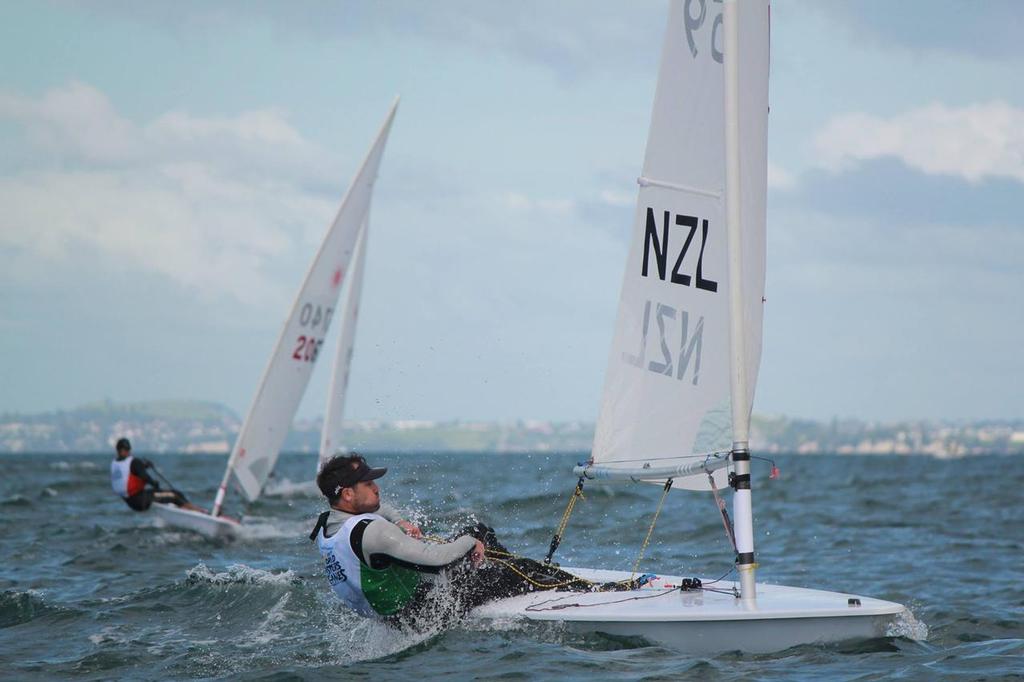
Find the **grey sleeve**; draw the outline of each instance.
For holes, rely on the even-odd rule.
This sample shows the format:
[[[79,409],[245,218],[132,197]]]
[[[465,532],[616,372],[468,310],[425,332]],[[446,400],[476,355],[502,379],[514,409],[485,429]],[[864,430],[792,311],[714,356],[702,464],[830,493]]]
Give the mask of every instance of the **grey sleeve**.
[[[399,510],[387,503],[381,501],[379,508],[376,513],[391,522],[396,523],[401,520],[403,520],[403,516]]]
[[[364,560],[373,568],[382,565],[382,559],[390,560],[420,571],[435,572],[448,565],[460,560],[474,548],[476,541],[472,536],[464,535],[451,542],[443,544],[426,543],[409,537],[397,526],[389,522],[378,520],[367,524],[362,537],[362,551]]]

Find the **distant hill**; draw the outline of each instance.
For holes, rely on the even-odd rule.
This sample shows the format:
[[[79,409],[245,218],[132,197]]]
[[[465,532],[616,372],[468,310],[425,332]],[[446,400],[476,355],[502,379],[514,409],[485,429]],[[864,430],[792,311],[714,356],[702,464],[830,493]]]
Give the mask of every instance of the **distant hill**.
[[[196,420],[200,421],[233,420],[238,423],[239,418],[232,410],[218,403],[192,400],[162,400],[132,403],[115,403],[109,400],[86,404],[66,413],[79,418],[91,418],[114,417],[120,419]]]
[[[240,421],[233,411],[217,403],[185,400],[167,400],[132,403],[115,403],[109,400],[84,405],[75,409],[27,415],[17,414],[0,414],[0,452],[108,452],[119,437],[129,437],[138,451],[224,452],[228,450],[240,426]]]
[[[170,452],[220,454],[229,452],[241,425],[240,417],[223,405],[204,401],[168,400],[118,404],[108,400],[66,410],[35,414],[0,414],[0,453],[110,452],[117,437],[129,437],[138,453]],[[1013,421],[877,423],[838,419],[827,422],[755,415],[751,430],[751,449],[762,453],[917,454],[952,457],[986,453],[1024,454],[1024,420]],[[358,421],[347,423],[347,446],[368,451],[557,452],[588,452],[594,436],[593,423],[532,420],[497,422],[402,420],[398,421]],[[319,446],[321,420],[297,420],[284,443],[284,452],[315,452]]]

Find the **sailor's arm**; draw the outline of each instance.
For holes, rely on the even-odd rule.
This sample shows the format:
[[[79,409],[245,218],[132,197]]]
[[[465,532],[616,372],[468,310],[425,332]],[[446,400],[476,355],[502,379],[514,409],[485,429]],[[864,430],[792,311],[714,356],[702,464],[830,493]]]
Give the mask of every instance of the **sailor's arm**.
[[[402,520],[402,516],[396,508],[385,502],[381,501],[378,510],[374,513],[376,513],[389,521],[397,524],[398,521]]]
[[[421,538],[422,534],[418,526],[404,519],[402,513],[395,508],[382,501],[376,513],[398,526],[408,535],[414,538]]]
[[[148,473],[146,463],[148,461],[138,458],[133,458],[130,467],[131,473],[139,477],[156,489],[160,488],[159,482]]]
[[[373,568],[382,567],[389,561],[400,564],[418,571],[435,573],[461,560],[476,549],[478,541],[470,535],[462,536],[451,542],[443,544],[430,544],[408,537],[396,524],[378,520],[370,523],[366,526],[362,539],[362,552],[364,560]]]

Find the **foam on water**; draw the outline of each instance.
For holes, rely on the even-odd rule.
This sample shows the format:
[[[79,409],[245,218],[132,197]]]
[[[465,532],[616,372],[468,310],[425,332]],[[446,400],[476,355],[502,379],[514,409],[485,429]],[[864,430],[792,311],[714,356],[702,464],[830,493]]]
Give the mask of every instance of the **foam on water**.
[[[290,585],[301,583],[301,579],[292,571],[273,572],[247,566],[243,564],[233,564],[227,567],[226,571],[216,572],[207,567],[205,563],[200,563],[187,571],[186,577],[189,582],[196,583],[203,582],[216,585],[235,584]]]
[[[264,646],[283,636],[279,629],[285,624],[292,615],[288,612],[287,607],[291,597],[290,593],[284,593],[265,613],[265,618],[253,630],[249,638],[252,645]]]
[[[889,624],[886,633],[886,637],[898,637],[916,641],[926,641],[929,634],[929,629],[926,623],[918,619],[908,606],[896,619]]]
[[[99,465],[94,462],[86,460],[75,461],[75,462],[64,461],[50,462],[49,469],[57,471],[94,471],[100,468]]]
[[[241,542],[250,542],[280,539],[298,539],[308,536],[313,524],[311,520],[306,519],[298,520],[286,520],[264,517],[245,516],[237,532],[237,540]]]
[[[336,617],[326,625],[326,630],[330,660],[337,664],[349,664],[379,659],[394,655],[427,641],[439,634],[441,629],[437,628],[421,631],[399,630],[379,621],[360,617],[350,612],[344,611],[340,604],[330,606]]]
[[[294,482],[287,478],[275,479],[270,480],[263,490],[262,496],[280,498],[318,498],[322,495],[313,480],[300,481]]]

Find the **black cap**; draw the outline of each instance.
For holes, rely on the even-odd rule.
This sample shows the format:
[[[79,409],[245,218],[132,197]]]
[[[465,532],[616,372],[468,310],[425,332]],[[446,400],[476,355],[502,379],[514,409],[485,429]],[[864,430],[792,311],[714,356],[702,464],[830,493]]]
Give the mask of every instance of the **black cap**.
[[[116,444],[116,451],[126,450],[131,451],[131,446],[130,441],[126,438],[120,438]]]
[[[340,495],[342,488],[353,487],[356,483],[374,480],[386,474],[388,468],[371,468],[361,455],[355,453],[347,456],[335,456],[326,463],[317,478],[318,485],[322,493],[330,500],[336,499]]]

